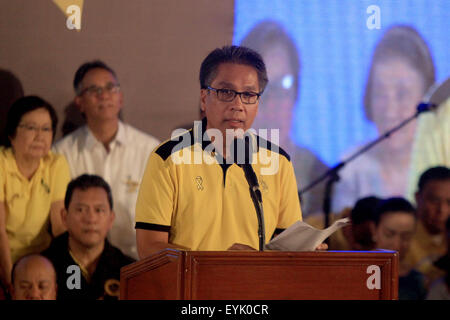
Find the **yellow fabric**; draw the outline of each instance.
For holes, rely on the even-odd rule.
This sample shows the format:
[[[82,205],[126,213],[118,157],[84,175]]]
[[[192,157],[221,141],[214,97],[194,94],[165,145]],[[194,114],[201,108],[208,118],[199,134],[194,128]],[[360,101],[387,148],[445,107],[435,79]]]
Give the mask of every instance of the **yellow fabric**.
[[[70,180],[70,174],[68,165],[64,156],[55,154],[51,152],[40,161],[39,167],[31,179],[26,179],[19,171],[11,148],[0,148],[0,201],[4,204],[6,212],[6,227],[13,263],[20,257],[28,253],[39,252],[47,248],[51,240],[49,225],[49,216],[51,204],[64,198],[67,185]]]
[[[414,194],[417,190],[417,186],[420,175],[430,167],[442,165],[450,167],[450,98],[440,105],[436,111],[424,113],[419,116],[417,130],[413,147],[407,194],[407,198],[415,204]]]
[[[249,187],[242,169],[234,163],[226,170],[225,181],[223,169],[212,152],[203,151],[201,143],[186,147],[173,156],[169,156],[165,159],[158,154],[158,148],[150,156],[140,189],[136,207],[136,223],[149,224],[170,227],[169,242],[196,250],[225,250],[235,243],[245,244],[258,249],[258,225],[256,212],[249,191]],[[259,162],[253,165],[262,192],[266,242],[268,242],[276,229],[284,229],[301,219],[301,212],[294,172],[291,162],[284,156],[277,153],[279,164],[278,173],[270,175],[262,175],[260,169],[270,167]],[[187,156],[191,159],[202,159],[203,164],[175,164],[174,160],[182,158]],[[268,157],[275,155],[266,149],[259,148],[259,157],[262,150],[268,152]]]
[[[429,281],[432,281],[443,275],[443,271],[433,266],[433,262],[446,253],[447,249],[445,234],[438,235],[437,237],[429,234],[422,222],[418,221],[416,232],[412,240],[411,245],[405,259],[405,264],[409,267],[413,268],[423,273],[427,277]]]

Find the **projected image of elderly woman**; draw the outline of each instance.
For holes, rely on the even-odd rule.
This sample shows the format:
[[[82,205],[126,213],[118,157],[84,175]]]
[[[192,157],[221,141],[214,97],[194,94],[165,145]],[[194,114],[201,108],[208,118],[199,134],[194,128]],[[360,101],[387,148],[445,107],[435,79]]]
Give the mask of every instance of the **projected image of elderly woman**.
[[[389,28],[377,44],[372,59],[364,96],[364,109],[367,119],[373,122],[379,135],[381,135],[415,113],[417,107],[427,90],[435,82],[435,69],[429,49],[424,39],[413,27],[400,25]],[[336,186],[333,201],[333,210],[336,212],[352,205],[359,198],[371,195],[376,195],[381,197],[402,196],[406,193],[409,164],[416,125],[416,121],[412,121],[394,134],[346,166],[341,172],[341,180]],[[342,159],[346,158],[362,147],[359,145],[344,155]]]

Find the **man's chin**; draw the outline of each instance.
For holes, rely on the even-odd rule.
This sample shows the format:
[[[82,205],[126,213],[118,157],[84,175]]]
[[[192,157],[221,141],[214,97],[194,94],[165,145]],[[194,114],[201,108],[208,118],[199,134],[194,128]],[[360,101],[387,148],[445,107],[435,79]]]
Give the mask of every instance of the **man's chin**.
[[[243,127],[237,128],[232,128],[228,127],[227,129],[226,127],[226,138],[229,139],[239,138],[243,138],[245,133],[245,129]]]
[[[100,239],[90,238],[92,239],[86,239],[86,238],[81,242],[83,246],[87,249],[91,249],[96,247],[100,245],[104,240]]]

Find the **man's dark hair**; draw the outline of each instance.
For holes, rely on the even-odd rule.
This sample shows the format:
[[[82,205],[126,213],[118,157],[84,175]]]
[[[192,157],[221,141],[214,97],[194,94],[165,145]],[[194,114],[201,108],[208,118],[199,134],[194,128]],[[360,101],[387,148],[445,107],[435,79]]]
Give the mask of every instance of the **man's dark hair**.
[[[79,67],[75,74],[74,81],[73,79],[73,84],[76,94],[79,95],[81,91],[81,83],[83,79],[88,72],[93,69],[97,69],[98,68],[103,69],[111,73],[117,81],[117,77],[116,74],[112,68],[111,68],[102,61],[100,60],[95,60],[93,61],[84,63],[84,64]]]
[[[392,197],[381,201],[375,210],[373,220],[377,226],[378,225],[383,215],[388,213],[397,212],[402,212],[411,214],[416,219],[416,211],[412,204],[407,200],[401,197]]]
[[[360,198],[355,204],[351,211],[350,215],[352,224],[358,225],[363,223],[367,221],[373,221],[375,210],[379,204],[383,200],[375,196],[367,196],[369,197]]]
[[[37,96],[26,96],[16,100],[8,111],[5,132],[3,139],[6,147],[10,147],[11,143],[10,139],[15,137],[17,132],[17,128],[22,118],[25,114],[38,109],[43,108],[48,111],[51,119],[52,124],[53,140],[55,136],[58,120],[56,112],[52,106],[48,102],[41,98]]]
[[[107,195],[107,196],[111,211],[113,208],[113,201],[112,196],[111,189],[109,185],[101,176],[95,175],[84,174],[74,179],[68,184],[66,192],[64,201],[65,209],[68,210],[69,206],[74,190],[80,189],[84,191],[90,188],[98,187],[104,189]]]
[[[422,192],[428,182],[432,181],[441,181],[450,180],[450,170],[448,167],[442,166],[437,166],[428,169],[422,173],[419,179],[418,186],[418,192]]]
[[[203,61],[201,65],[199,77],[201,89],[205,89],[210,85],[217,75],[217,70],[220,64],[225,63],[230,63],[246,65],[253,67],[257,71],[260,92],[263,92],[268,82],[266,67],[260,54],[253,50],[242,46],[224,46],[224,47],[213,50]]]

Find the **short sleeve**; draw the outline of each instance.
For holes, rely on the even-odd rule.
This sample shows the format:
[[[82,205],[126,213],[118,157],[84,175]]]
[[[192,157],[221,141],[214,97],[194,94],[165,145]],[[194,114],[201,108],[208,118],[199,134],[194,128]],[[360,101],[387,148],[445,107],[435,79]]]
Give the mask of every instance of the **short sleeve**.
[[[176,194],[176,184],[170,172],[170,160],[164,161],[157,153],[153,152],[149,158],[140,187],[136,205],[136,228],[142,228],[146,229],[151,225],[156,225],[170,227],[175,204]]]
[[[61,154],[54,154],[54,159],[52,162],[50,169],[50,175],[52,183],[52,193],[51,202],[53,203],[57,201],[64,200],[67,186],[71,179],[70,176],[70,171],[69,166],[65,157]]]

